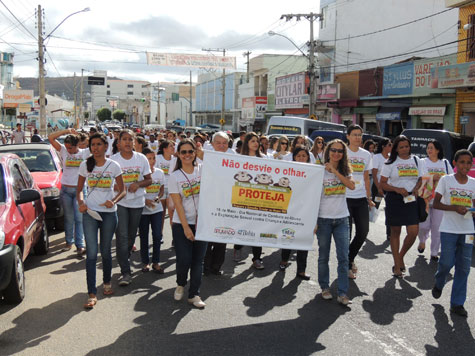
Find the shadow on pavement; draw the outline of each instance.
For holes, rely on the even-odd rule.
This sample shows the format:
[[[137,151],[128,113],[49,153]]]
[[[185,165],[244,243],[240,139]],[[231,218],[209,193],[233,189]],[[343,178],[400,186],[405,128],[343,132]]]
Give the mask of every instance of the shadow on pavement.
[[[370,314],[370,317],[373,322],[380,325],[388,325],[393,322],[396,314],[406,313],[412,308],[413,304],[412,300],[422,296],[421,292],[403,279],[398,279],[395,276],[385,283],[384,287],[379,288],[374,292],[372,301],[368,300],[364,300],[362,304],[364,310]],[[396,285],[397,281],[399,283],[401,288],[397,290]]]
[[[439,346],[425,345],[426,355],[430,356],[447,355],[466,355],[473,354],[475,347],[475,340],[468,324],[467,319],[456,315],[452,316],[453,325],[450,325],[448,317],[443,306],[439,304],[432,304],[434,308],[433,316],[434,314],[436,333],[434,338],[438,345]]]
[[[437,262],[429,260],[422,255],[418,255],[414,265],[408,269],[408,274],[405,279],[410,282],[417,282],[416,288],[424,290],[429,290],[433,288],[434,282],[434,277],[437,270]]]
[[[376,259],[378,258],[377,254],[391,254],[391,252],[389,248],[390,245],[389,240],[385,239],[384,240],[380,245],[376,245],[375,243],[368,239],[367,238],[365,242],[358,254],[358,257],[365,259],[371,260]]]

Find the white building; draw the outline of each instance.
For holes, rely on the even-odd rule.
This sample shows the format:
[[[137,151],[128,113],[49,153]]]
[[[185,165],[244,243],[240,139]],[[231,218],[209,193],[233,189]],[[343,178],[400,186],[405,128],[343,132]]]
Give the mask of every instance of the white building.
[[[334,73],[353,71],[377,67],[391,64],[413,56],[426,57],[435,57],[453,53],[457,51],[457,42],[450,45],[443,45],[457,40],[458,28],[458,9],[446,9],[445,0],[402,0],[392,1],[370,0],[321,0],[320,5],[323,18],[320,24],[319,39],[324,47],[330,47],[323,53],[319,53],[319,65],[328,69],[319,75],[321,82],[332,82]],[[435,48],[421,52],[416,50],[431,48]],[[437,15],[430,16],[440,12],[444,12]],[[402,25],[393,29],[389,28]],[[386,59],[380,58],[391,57]]]

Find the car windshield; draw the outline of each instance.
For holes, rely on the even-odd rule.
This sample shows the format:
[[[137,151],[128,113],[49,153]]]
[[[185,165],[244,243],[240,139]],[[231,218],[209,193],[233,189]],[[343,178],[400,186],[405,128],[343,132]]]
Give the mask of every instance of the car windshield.
[[[0,165],[0,203],[4,203],[6,200],[6,187],[5,183],[4,170],[2,165]]]
[[[53,158],[49,150],[40,150],[25,149],[21,150],[16,150],[11,152],[19,156],[26,165],[31,172],[51,172],[57,170],[54,163]]]

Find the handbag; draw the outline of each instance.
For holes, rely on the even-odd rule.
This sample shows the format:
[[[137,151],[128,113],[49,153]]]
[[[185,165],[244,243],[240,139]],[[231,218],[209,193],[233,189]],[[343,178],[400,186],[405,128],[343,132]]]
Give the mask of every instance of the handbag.
[[[417,197],[417,203],[419,219],[419,222],[425,222],[428,216],[427,208],[425,199],[421,198],[422,197]]]

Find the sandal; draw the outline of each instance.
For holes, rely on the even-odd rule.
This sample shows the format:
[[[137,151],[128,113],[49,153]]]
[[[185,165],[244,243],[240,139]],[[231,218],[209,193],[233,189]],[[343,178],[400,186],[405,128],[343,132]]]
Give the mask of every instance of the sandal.
[[[285,264],[281,263],[279,264],[279,268],[281,271],[285,271],[290,265],[292,263],[286,262]]]
[[[164,274],[164,271],[162,267],[157,263],[158,264],[152,264],[152,267],[153,271],[159,274]]]
[[[392,267],[393,276],[399,278],[403,278],[404,276],[403,271],[402,273],[402,269],[400,269],[400,273],[398,274],[399,273],[395,273],[395,266]]]
[[[104,284],[103,287],[103,295],[112,295],[114,293],[112,287],[112,285],[110,284]]]
[[[93,309],[93,308],[97,303],[97,298],[95,297],[89,297],[87,301],[88,302],[84,304],[84,308],[87,309]]]
[[[145,272],[143,273],[149,272],[150,268],[149,269],[149,265],[144,265],[141,270],[143,272]]]

